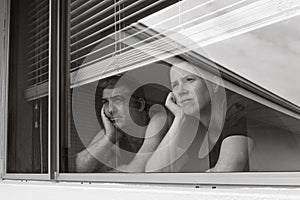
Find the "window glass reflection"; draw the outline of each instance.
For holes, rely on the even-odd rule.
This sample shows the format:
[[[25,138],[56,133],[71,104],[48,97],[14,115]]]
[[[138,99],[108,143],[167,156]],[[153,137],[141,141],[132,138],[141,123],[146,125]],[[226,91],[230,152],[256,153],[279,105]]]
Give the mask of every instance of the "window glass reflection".
[[[48,173],[48,93],[49,65],[48,61],[49,19],[49,4],[48,0],[39,1],[25,0],[11,0],[11,22],[10,49],[9,72],[9,105],[8,120],[7,173]]]

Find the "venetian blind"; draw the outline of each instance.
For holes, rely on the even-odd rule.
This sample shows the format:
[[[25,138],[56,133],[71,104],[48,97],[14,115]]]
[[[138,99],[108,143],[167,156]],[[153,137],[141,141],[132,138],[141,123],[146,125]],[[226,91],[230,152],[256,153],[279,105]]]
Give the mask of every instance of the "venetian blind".
[[[135,18],[135,22],[126,24],[126,20],[130,17],[122,12],[130,11],[138,13],[146,10],[147,6],[140,8],[136,7],[143,1],[133,1],[129,5],[124,4],[131,1],[115,1],[109,6],[108,2],[102,2],[96,5],[104,6],[102,11],[114,13],[108,17],[104,15],[94,23],[91,21],[97,18],[93,16],[83,22],[77,22],[73,18],[71,32],[71,87],[74,87],[98,80],[101,77],[121,72],[153,62],[164,59],[168,57],[186,52],[190,52],[200,47],[202,47],[239,35],[285,20],[300,14],[300,3],[297,1],[290,1],[286,5],[284,0],[273,1],[269,0],[235,0],[221,1],[211,0],[207,1],[187,0],[175,2],[166,8],[161,7],[156,11],[151,12],[149,15],[141,18]],[[238,84],[246,85],[272,99],[277,99],[279,103],[285,101],[267,91],[232,73],[225,69],[220,68],[229,78]],[[293,110],[299,110],[294,105],[290,105],[289,108]],[[87,28],[80,29],[79,26],[83,27],[86,23]],[[152,6],[161,1],[153,1]],[[97,30],[90,34],[88,30]],[[96,12],[97,16],[105,13]],[[100,30],[93,29],[99,25]],[[107,24],[100,27],[101,22]],[[115,23],[109,23],[109,19]]]
[[[82,1],[73,1],[71,7],[71,88],[94,81],[106,74],[116,73],[126,69],[137,67],[155,61],[154,57],[162,59],[172,54],[174,55],[189,51],[251,31],[289,18],[299,14],[300,7],[299,2],[294,1],[288,5],[283,5],[283,0],[274,1],[266,0],[237,0],[219,1],[213,0],[201,1],[195,0],[173,1],[175,2],[167,1],[170,5],[163,1],[139,1],[122,0],[118,1],[103,1],[99,2],[93,1],[86,2]]]
[[[28,88],[25,92],[25,96],[26,96],[28,100],[39,98],[45,95],[48,88],[49,72],[49,0],[32,0],[30,4],[30,9],[28,13],[29,26],[28,31],[27,52],[27,61],[26,65],[27,69],[27,80]]]
[[[140,20],[176,3],[178,3],[178,0],[138,0],[119,0],[97,1],[98,0],[87,1],[75,0],[71,2],[70,29],[70,60],[72,76],[71,85],[73,85],[80,80],[84,84],[92,79],[89,74],[94,74],[93,66],[96,62],[98,67],[105,67],[107,71],[112,70],[112,66],[111,63],[115,61],[116,56],[133,49],[126,44],[126,37],[130,36],[132,38],[140,37],[142,35],[133,34],[139,31],[137,26],[139,21]],[[106,62],[99,64],[99,62],[107,60]],[[79,74],[75,72],[79,70]]]

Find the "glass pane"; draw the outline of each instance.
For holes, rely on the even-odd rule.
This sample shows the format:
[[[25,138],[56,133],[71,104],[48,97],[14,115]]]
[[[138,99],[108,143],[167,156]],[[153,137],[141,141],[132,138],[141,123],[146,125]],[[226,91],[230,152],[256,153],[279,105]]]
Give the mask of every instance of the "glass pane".
[[[204,65],[199,62],[197,66],[186,60],[174,57],[166,62],[162,61],[150,64],[143,67],[120,74],[112,76],[81,86],[73,88],[71,96],[72,104],[71,110],[72,114],[71,130],[69,143],[73,154],[73,171],[78,172],[203,172],[211,170],[215,167],[220,155],[228,154],[233,144],[238,142],[234,151],[238,151],[243,157],[243,163],[230,171],[244,171],[249,170],[248,157],[253,145],[252,139],[248,137],[247,118],[247,105],[251,100],[220,86],[218,93],[214,92],[211,82],[202,77],[200,72],[198,76],[181,71],[178,77],[176,66],[200,70]],[[182,91],[177,91],[177,84],[183,85],[192,84]],[[184,116],[177,115],[176,109],[184,111]],[[174,94],[173,99],[167,98],[170,92]],[[229,171],[227,167],[223,167],[218,171]],[[172,105],[177,107],[172,110]],[[230,161],[223,158],[224,162]]]
[[[41,1],[27,0],[11,0],[10,53],[9,78],[9,104],[7,158],[7,173],[48,173],[48,91],[49,69],[48,46],[49,36],[48,32],[49,20],[49,2],[46,0]]]
[[[204,1],[186,0],[171,6],[163,7],[127,27],[124,23],[119,23],[111,33],[105,36],[95,44],[73,69],[71,64],[70,96],[68,133],[63,135],[63,147],[62,171],[82,173],[93,172],[162,172],[173,173],[236,172],[299,171],[299,159],[300,107],[287,96],[282,96],[280,90],[273,90],[263,84],[265,76],[258,76],[256,68],[248,65],[261,61],[261,57],[254,57],[260,55],[266,55],[266,49],[257,48],[255,54],[251,45],[241,45],[249,33],[257,36],[266,34],[278,31],[281,23],[286,27],[286,20],[296,15],[298,2],[293,2],[285,7],[271,1]],[[285,52],[281,42],[272,41],[272,45],[264,45],[270,52],[277,44],[281,49],[279,58],[288,63],[291,54]],[[264,67],[269,69],[271,78],[273,62],[264,62]],[[288,45],[296,52],[299,50],[294,45]],[[74,56],[82,46],[73,51]],[[117,15],[117,20],[122,19],[123,15]],[[115,6],[115,12],[123,7]],[[294,92],[294,97],[298,98],[298,93]],[[261,9],[271,11],[264,13]],[[289,23],[298,18],[294,17]],[[293,88],[299,89],[295,84]]]
[[[110,58],[117,53],[128,51],[132,49],[129,44],[123,43],[117,46],[115,41],[135,32],[130,26],[139,20],[173,4],[178,2],[177,0],[165,1],[150,0],[148,1],[122,1],[118,2],[108,1],[102,1],[81,2],[75,2],[70,4],[70,91],[69,102],[72,102],[68,105],[70,114],[66,120],[68,124],[68,132],[61,137],[62,142],[61,155],[61,172],[72,172],[76,171],[76,154],[89,144],[95,133],[101,131],[101,125],[95,116],[95,107],[93,107],[78,106],[87,102],[95,101],[95,85],[97,86],[100,74],[105,71],[114,71],[114,67],[110,67]],[[124,29],[127,30],[125,34],[117,32]],[[80,114],[80,119],[75,119],[78,111]],[[78,95],[78,91],[83,92],[84,96]],[[104,64],[96,64],[94,63],[104,62]],[[97,71],[92,73],[93,68]],[[134,148],[129,145],[127,148]],[[85,133],[80,135],[80,131]],[[84,108],[84,110],[79,109],[80,107]],[[75,111],[72,110],[76,107]]]

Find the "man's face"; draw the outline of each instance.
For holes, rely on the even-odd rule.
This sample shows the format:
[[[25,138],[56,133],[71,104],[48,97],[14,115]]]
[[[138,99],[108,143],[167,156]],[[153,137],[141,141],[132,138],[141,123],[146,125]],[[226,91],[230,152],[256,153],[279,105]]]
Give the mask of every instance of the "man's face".
[[[116,128],[123,130],[127,127],[131,125],[132,121],[129,110],[130,91],[129,91],[128,87],[124,86],[118,86],[112,89],[106,88],[103,91],[102,100],[105,114]]]

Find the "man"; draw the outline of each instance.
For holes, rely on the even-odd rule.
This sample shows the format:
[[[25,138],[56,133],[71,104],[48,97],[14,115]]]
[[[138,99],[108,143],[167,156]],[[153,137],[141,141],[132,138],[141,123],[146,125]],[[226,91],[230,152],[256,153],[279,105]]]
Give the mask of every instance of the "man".
[[[139,87],[130,97],[131,91],[137,84],[134,80],[126,80],[120,75],[107,78],[99,82],[96,93],[95,104],[96,109],[99,118],[99,122],[103,124],[103,129],[94,137],[92,141],[86,149],[77,154],[76,159],[76,168],[77,172],[94,172],[115,171],[138,172],[144,172],[146,163],[153,152],[161,141],[162,134],[166,132],[166,116],[162,113],[156,113],[150,120],[148,116],[148,110],[143,89]]]

